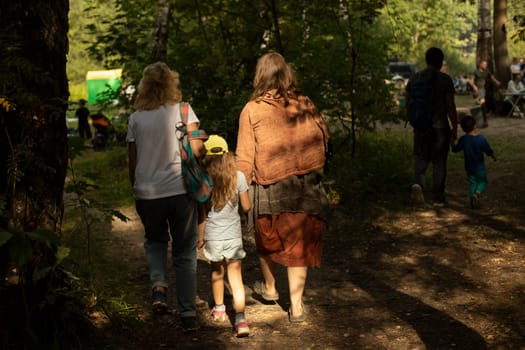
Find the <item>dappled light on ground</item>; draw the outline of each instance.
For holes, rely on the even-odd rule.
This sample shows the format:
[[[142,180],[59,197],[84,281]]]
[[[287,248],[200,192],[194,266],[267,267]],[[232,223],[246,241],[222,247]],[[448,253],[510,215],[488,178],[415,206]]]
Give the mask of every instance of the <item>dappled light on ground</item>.
[[[520,197],[525,184],[522,169],[525,155],[507,153],[503,142],[498,163],[489,163],[489,187],[480,210],[470,210],[466,196],[466,182],[460,156],[452,156],[447,188],[450,203],[444,208],[435,208],[430,205],[417,209],[410,205],[407,192],[400,190],[382,194],[379,201],[372,194],[355,205],[344,200],[332,208],[324,241],[322,267],[309,270],[305,296],[308,319],[301,324],[290,324],[287,317],[288,297],[286,273],[282,268],[277,273],[277,287],[281,297],[277,303],[262,301],[252,291],[253,282],[262,278],[252,236],[245,235],[245,244],[248,255],[243,262],[243,276],[246,289],[247,316],[252,332],[248,338],[238,340],[232,333],[231,295],[226,291],[226,299],[230,320],[219,324],[208,318],[211,293],[209,278],[209,265],[200,254],[198,264],[198,310],[201,329],[193,335],[182,335],[176,312],[158,317],[150,313],[148,276],[144,258],[142,226],[132,206],[119,209],[132,220],[126,223],[116,220],[112,222],[107,242],[114,250],[117,258],[129,266],[129,272],[115,278],[121,280],[121,288],[140,316],[138,331],[121,335],[121,342],[140,344],[143,349],[173,348],[256,349],[284,348],[288,349],[520,349],[525,343],[525,316],[522,311],[525,304],[525,203]],[[525,135],[525,121],[491,120],[491,127],[482,131],[493,138],[518,132]],[[170,304],[174,305],[175,295],[172,287],[168,292]]]

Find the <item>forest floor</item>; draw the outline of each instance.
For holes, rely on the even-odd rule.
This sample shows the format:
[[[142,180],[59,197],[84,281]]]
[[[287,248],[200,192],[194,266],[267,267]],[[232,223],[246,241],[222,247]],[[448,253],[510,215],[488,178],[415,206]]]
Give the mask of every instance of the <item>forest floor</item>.
[[[468,185],[462,170],[449,173],[447,189],[449,204],[442,208],[431,207],[415,208],[410,205],[408,183],[405,196],[401,190],[378,194],[372,189],[356,198],[342,198],[341,204],[333,206],[324,240],[322,267],[310,269],[305,294],[308,317],[304,323],[290,324],[287,317],[288,297],[285,269],[279,269],[277,286],[281,297],[278,302],[264,302],[253,293],[252,286],[261,276],[253,238],[245,236],[246,258],[243,262],[243,274],[247,299],[247,316],[251,329],[250,337],[239,339],[233,335],[231,322],[215,323],[209,319],[208,302],[211,298],[208,264],[200,253],[198,264],[198,318],[201,328],[193,334],[183,334],[176,312],[160,316],[151,314],[148,275],[143,249],[143,228],[133,206],[119,209],[131,219],[126,223],[114,220],[105,241],[115,253],[114,259],[129,266],[129,273],[110,277],[117,280],[122,291],[140,289],[132,299],[142,325],[108,335],[114,349],[409,349],[525,349],[525,212],[524,201],[515,199],[525,194],[524,156],[512,161],[496,150],[498,162],[487,161],[490,183],[480,209],[470,209],[466,196]],[[489,140],[514,135],[525,135],[525,120],[496,118],[490,120],[490,128],[480,130]],[[174,305],[174,288],[169,289],[169,302]],[[227,296],[226,303],[231,310],[231,296]]]

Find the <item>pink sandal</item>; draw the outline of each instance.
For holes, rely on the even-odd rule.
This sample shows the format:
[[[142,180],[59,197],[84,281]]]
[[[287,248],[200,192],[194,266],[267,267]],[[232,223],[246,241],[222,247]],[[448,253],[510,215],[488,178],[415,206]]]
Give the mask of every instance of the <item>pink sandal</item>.
[[[226,321],[227,317],[226,310],[217,310],[214,306],[211,310],[210,317],[211,315],[212,320],[217,321],[222,321],[220,322]]]

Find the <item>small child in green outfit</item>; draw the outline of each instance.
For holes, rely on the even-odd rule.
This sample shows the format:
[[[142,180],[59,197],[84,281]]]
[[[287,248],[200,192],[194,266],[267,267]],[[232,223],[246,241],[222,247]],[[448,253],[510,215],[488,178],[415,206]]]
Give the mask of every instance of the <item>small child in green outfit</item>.
[[[478,208],[480,203],[480,198],[487,185],[487,173],[484,160],[484,154],[491,157],[496,161],[494,153],[485,137],[478,133],[475,119],[470,116],[466,116],[460,120],[461,128],[465,133],[451,149],[455,153],[464,150],[464,162],[468,180],[470,184],[469,195],[471,208]]]

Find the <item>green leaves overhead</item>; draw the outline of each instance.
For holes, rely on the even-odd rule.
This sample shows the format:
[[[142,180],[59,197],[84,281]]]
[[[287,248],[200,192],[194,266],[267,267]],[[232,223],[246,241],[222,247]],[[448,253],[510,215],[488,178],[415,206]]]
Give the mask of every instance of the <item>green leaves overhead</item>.
[[[416,1],[398,0],[390,0],[384,10],[380,21],[385,24],[386,33],[390,38],[389,55],[403,61],[414,61],[424,66],[424,53],[429,46],[436,46],[442,48],[445,52],[447,61],[463,65],[459,70],[467,69],[466,61],[474,60],[476,40],[477,6],[468,1],[448,0],[437,1],[433,0]]]
[[[397,118],[392,114],[388,88],[381,81],[386,78],[385,64],[392,57],[424,65],[424,53],[429,46],[439,46],[444,50],[451,74],[467,73],[472,69],[475,57],[477,10],[476,2],[457,0],[377,0],[373,1],[269,0],[242,1],[238,0],[178,0],[170,2],[172,16],[170,21],[167,63],[180,73],[184,99],[192,103],[205,128],[211,132],[235,134],[238,114],[251,93],[254,69],[258,57],[269,50],[281,51],[298,73],[301,87],[323,110],[343,116],[349,116],[349,105],[353,106],[358,119],[366,123],[368,119],[389,120]],[[140,78],[143,67],[151,62],[154,21],[156,2],[147,0],[113,0],[113,10],[109,11],[107,2],[99,0],[85,0],[94,5],[89,12],[94,14],[104,6],[103,15],[89,27],[94,37],[89,48],[91,55],[103,61],[108,68],[123,67],[125,78],[131,84],[136,84]]]

